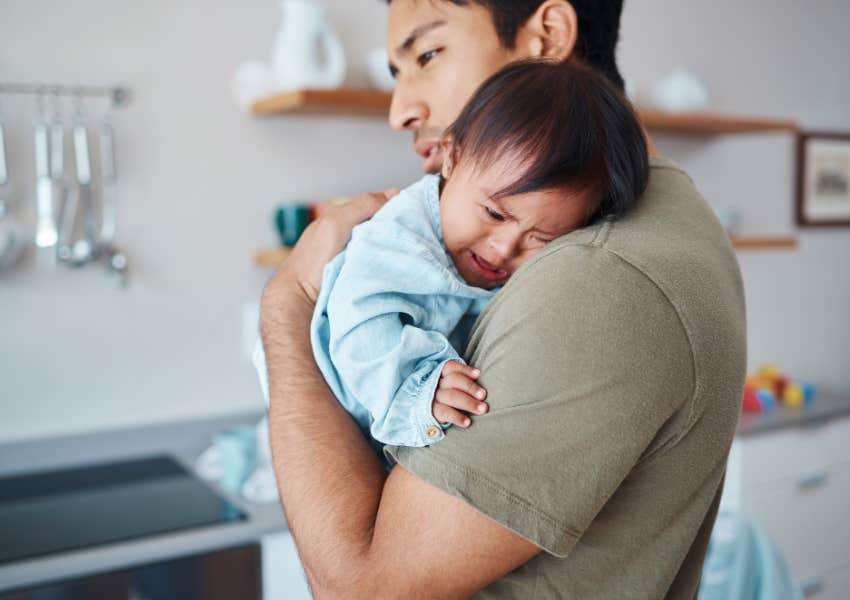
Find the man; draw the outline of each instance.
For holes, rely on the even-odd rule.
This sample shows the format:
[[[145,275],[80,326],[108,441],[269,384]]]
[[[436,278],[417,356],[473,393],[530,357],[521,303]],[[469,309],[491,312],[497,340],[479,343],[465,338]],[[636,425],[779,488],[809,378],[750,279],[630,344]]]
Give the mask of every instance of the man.
[[[534,261],[515,274],[477,322],[465,358],[480,371],[491,409],[468,429],[452,427],[441,442],[429,448],[384,448],[396,466],[388,476],[356,425],[331,394],[313,362],[308,328],[324,266],[343,247],[354,225],[372,215],[384,201],[383,195],[366,195],[313,224],[264,291],[261,327],[270,383],[270,435],[282,502],[311,587],[316,598],[694,598],[722,487],[726,457],[736,422],[745,368],[744,312],[741,279],[729,242],[686,175],[668,161],[654,157],[648,189],[637,208],[620,220],[597,222],[550,243]],[[390,0],[387,44],[397,82],[389,120],[395,128],[412,131],[427,172],[440,168],[438,138],[479,84],[507,63],[524,58],[585,61],[622,86],[614,58],[621,5],[619,0]]]

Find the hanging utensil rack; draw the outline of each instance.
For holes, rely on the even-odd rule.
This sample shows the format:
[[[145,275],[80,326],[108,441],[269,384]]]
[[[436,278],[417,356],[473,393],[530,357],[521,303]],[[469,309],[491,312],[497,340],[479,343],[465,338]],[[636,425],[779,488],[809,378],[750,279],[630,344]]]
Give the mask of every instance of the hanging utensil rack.
[[[101,205],[100,228],[95,222],[95,201],[93,197],[87,117],[83,106],[84,102],[103,99],[109,103],[109,110],[125,107],[131,100],[130,89],[120,85],[106,86],[33,82],[0,82],[0,96],[23,95],[36,97],[40,116],[36,124],[36,171],[38,183],[43,184],[45,191],[38,199],[46,235],[34,236],[36,248],[51,250],[58,261],[66,266],[77,267],[96,262],[104,265],[111,274],[117,276],[120,285],[127,286],[127,258],[113,243],[115,224],[114,188],[115,180],[112,129],[104,116],[98,130],[100,155],[98,196]],[[68,99],[73,101],[72,143],[75,167],[76,191],[72,194],[67,189],[64,165],[63,123],[56,118],[60,111],[58,101]],[[79,212],[85,236],[78,239],[72,239]]]
[[[83,98],[108,98],[111,102],[113,107],[122,107],[129,103],[131,96],[129,89],[123,86],[68,85],[64,84],[44,83],[0,82],[0,94],[13,95],[56,96]]]

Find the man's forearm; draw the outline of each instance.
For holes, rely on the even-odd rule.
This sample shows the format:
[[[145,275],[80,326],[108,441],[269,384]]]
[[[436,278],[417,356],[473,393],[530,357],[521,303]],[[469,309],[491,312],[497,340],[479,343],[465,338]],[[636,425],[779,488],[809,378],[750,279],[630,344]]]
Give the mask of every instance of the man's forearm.
[[[269,417],[270,439],[281,500],[304,567],[313,590],[332,588],[331,579],[366,560],[386,475],[384,469],[353,420],[338,403],[327,386],[313,359],[309,335],[313,304],[295,289],[289,289],[274,301],[264,300],[262,333],[268,367],[270,400]]]

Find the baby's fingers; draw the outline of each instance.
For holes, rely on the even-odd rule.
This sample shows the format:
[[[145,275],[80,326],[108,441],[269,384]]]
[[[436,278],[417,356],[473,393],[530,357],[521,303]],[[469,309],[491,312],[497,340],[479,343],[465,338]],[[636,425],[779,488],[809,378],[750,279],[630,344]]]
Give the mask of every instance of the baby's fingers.
[[[433,409],[434,418],[441,424],[451,423],[460,427],[466,428],[470,426],[471,422],[470,418],[457,410],[439,402],[434,402]]]
[[[471,379],[477,379],[480,375],[480,370],[473,367],[457,361],[451,360],[446,362],[443,368],[441,376],[444,377],[457,373],[464,374]]]
[[[438,387],[440,389],[453,389],[461,391],[480,400],[484,400],[486,396],[486,390],[475,382],[474,380],[468,377],[463,373],[455,372],[441,378]]]
[[[480,414],[484,414],[487,410],[487,404],[476,399],[465,392],[454,389],[438,389],[435,395],[435,402],[444,404],[457,409],[471,413]]]

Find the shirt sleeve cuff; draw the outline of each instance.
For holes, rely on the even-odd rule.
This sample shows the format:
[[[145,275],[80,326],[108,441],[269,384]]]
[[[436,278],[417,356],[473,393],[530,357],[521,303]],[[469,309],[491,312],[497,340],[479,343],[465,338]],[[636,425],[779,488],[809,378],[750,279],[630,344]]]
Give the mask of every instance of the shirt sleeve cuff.
[[[444,366],[450,360],[463,361],[457,357],[443,361],[437,365],[426,379],[422,383],[418,394],[419,404],[414,416],[416,424],[423,446],[430,446],[442,440],[445,436],[444,432],[452,423],[440,424],[433,415],[433,402],[436,391]]]

